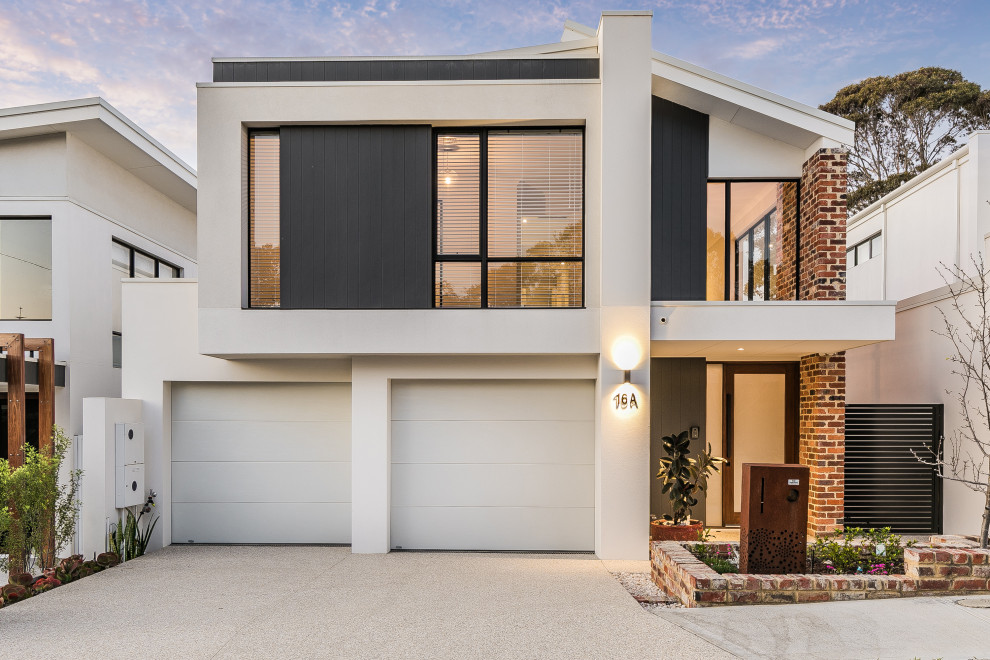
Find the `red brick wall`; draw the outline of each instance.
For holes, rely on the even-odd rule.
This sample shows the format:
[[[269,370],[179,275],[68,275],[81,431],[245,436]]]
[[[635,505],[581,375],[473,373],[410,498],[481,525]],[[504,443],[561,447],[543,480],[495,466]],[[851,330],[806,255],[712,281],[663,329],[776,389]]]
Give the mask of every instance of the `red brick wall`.
[[[845,300],[846,260],[846,218],[847,152],[841,149],[821,149],[803,165],[801,184],[801,206],[799,298],[805,300]]]
[[[777,190],[776,208],[781,221],[780,237],[774,249],[774,261],[777,265],[774,275],[771,279],[771,300],[794,300],[796,296],[796,290],[797,278],[796,274],[797,220],[797,187],[793,182],[778,183]]]
[[[841,353],[832,355],[809,355],[800,359],[799,462],[810,467],[808,534],[812,536],[830,532],[843,524],[845,412],[845,354]]]
[[[808,532],[813,536],[829,532],[843,524],[845,412],[845,355],[841,353],[833,355],[810,355],[802,357],[800,367],[799,461],[811,468]],[[840,149],[821,149],[804,164],[801,182],[801,204],[799,300],[844,300],[846,280],[846,217],[847,153]]]

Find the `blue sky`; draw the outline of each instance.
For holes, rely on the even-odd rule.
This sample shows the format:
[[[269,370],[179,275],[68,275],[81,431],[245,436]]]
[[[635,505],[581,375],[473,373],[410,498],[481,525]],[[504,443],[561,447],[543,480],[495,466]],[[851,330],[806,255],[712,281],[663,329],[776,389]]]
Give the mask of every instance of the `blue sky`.
[[[653,9],[653,48],[814,106],[829,100],[840,87],[865,77],[936,65],[960,70],[969,79],[990,88],[990,0],[713,0],[592,3],[588,1],[506,0],[369,0],[353,2],[315,0],[144,0],[3,0],[0,16],[0,108],[100,94],[181,157],[195,166],[195,82],[210,80],[212,56],[371,55],[461,54],[558,41],[566,18],[596,27],[601,9]]]

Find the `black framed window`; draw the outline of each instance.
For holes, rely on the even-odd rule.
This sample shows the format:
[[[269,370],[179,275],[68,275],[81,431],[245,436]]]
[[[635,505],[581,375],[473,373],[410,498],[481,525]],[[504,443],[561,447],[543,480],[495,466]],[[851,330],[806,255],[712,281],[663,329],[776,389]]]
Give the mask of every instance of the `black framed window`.
[[[112,367],[121,368],[122,330],[121,299],[122,289],[121,280],[127,278],[145,278],[172,279],[181,277],[181,269],[173,264],[134,247],[115,238],[111,245],[111,273],[113,310],[112,327]]]
[[[851,247],[847,248],[847,266],[853,266],[859,265],[882,254],[882,247],[881,231],[877,233]]]
[[[796,297],[793,282],[786,282],[785,271],[793,268],[792,277],[799,272],[799,183],[797,179],[782,180],[709,180],[707,188],[707,300],[782,300]],[[788,225],[792,227],[792,244],[787,244],[785,229]]]
[[[584,159],[583,130],[579,128],[499,130],[495,129],[439,130],[435,132],[434,306],[438,308],[552,308],[583,306],[584,246]]]
[[[249,243],[248,254],[249,306],[253,308],[277,308],[281,306],[280,185],[280,131],[276,130],[253,130],[249,133],[248,146],[248,189]]]

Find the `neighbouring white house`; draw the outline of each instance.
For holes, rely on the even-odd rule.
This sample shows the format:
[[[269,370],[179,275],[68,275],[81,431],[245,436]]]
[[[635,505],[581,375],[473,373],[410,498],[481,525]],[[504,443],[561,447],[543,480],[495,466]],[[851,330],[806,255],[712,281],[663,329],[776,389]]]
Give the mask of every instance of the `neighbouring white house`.
[[[971,134],[966,145],[851,218],[848,227],[848,295],[849,299],[896,301],[896,341],[854,349],[847,352],[847,402],[853,404],[941,404],[944,408],[942,430],[948,440],[961,424],[961,413],[955,397],[962,382],[948,358],[954,353],[950,341],[934,333],[945,329],[938,310],[946,311],[951,322],[958,325],[960,320],[953,312],[945,268],[958,267],[974,274],[974,258],[990,256],[990,132],[982,131]],[[977,534],[985,502],[983,496],[954,481],[943,480],[941,498],[942,525],[946,533]],[[964,304],[971,307],[975,293],[965,296]],[[890,482],[898,479],[896,469],[887,475]],[[911,469],[909,457],[899,470]]]
[[[143,424],[146,485],[161,495],[155,543],[341,543],[362,554],[414,549],[590,551],[604,558],[647,558],[650,516],[664,512],[655,476],[660,435],[695,429],[694,449],[709,443],[736,462],[802,462],[811,466],[811,533],[830,530],[842,521],[843,350],[894,338],[893,303],[845,300],[845,146],[853,141],[853,123],[651,50],[651,11],[604,12],[596,29],[567,22],[560,43],[465,56],[220,58],[198,94],[198,281],[130,280],[123,285],[123,398],[86,401],[86,439],[112,437],[119,422]],[[739,471],[728,471],[694,513],[711,524],[731,524],[739,514]],[[87,552],[100,549],[99,534],[112,509],[85,517]]]
[[[129,278],[163,279],[196,276],[196,172],[102,99],[91,98],[38,105],[0,109],[0,332],[21,333],[27,337],[52,338],[58,368],[54,419],[70,436],[83,434],[83,397],[119,397],[121,390],[121,280]],[[29,367],[27,402],[28,441],[37,446],[38,382]],[[6,382],[0,404],[0,452],[8,456]],[[84,477],[84,490],[99,479],[101,493],[103,476]],[[105,448],[94,446],[89,450],[103,452]]]

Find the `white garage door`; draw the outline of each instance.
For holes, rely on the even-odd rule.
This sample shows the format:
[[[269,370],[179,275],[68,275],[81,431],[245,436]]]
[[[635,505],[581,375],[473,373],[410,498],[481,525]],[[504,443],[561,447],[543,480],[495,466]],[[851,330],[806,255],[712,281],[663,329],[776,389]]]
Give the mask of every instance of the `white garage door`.
[[[350,384],[242,383],[175,383],[172,388],[172,539],[177,543],[349,543],[351,531]]]
[[[391,543],[393,548],[484,550],[546,550],[589,551],[594,550],[594,384],[590,381],[396,381],[392,387]]]

